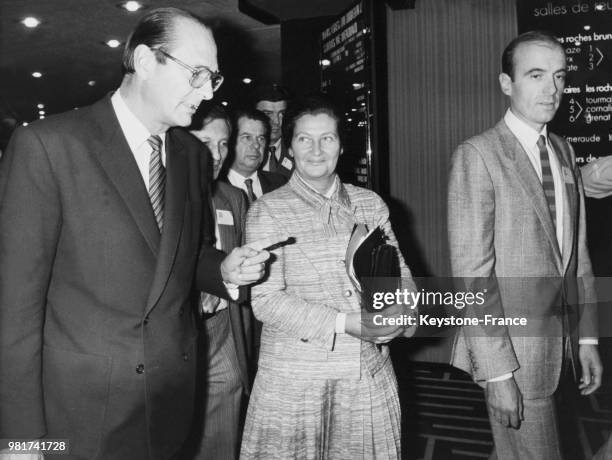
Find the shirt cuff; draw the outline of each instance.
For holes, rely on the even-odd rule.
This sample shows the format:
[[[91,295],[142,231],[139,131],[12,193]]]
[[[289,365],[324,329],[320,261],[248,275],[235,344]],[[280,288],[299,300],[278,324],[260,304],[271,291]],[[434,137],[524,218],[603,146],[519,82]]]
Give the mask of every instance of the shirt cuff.
[[[335,332],[338,334],[345,334],[346,322],[346,313],[338,313],[336,317],[335,328]]]
[[[223,281],[225,282],[223,282],[229,295],[232,300],[237,300],[239,297],[239,286],[233,283]]]
[[[580,338],[579,341],[579,345],[598,345],[598,338],[586,337],[584,338]]]
[[[487,380],[487,382],[497,382],[507,380],[513,377],[513,374],[514,373],[510,372],[494,378]]]

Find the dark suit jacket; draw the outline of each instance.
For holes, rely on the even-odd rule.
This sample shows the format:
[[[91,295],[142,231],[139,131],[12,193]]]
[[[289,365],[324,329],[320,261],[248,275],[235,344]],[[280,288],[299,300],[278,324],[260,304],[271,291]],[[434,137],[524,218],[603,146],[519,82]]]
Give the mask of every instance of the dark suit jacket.
[[[192,420],[196,362],[194,358],[196,329],[188,303],[195,271],[199,258],[198,288],[226,297],[219,269],[223,253],[201,243],[202,216],[207,207],[203,169],[207,167],[200,142],[179,128],[167,132],[166,190],[164,228],[160,238],[146,188],[112,108],[109,96],[91,106],[59,115],[15,131],[0,169],[0,434],[0,438],[69,438],[72,458],[95,459],[168,459],[181,447]]]
[[[258,171],[258,175],[262,189],[263,194],[268,193],[278,188],[283,185],[287,182],[287,178],[280,174],[272,172]]]
[[[227,211],[233,215],[233,225],[219,223],[219,231],[222,249],[228,253],[233,249],[243,244],[247,207],[247,200],[243,191],[224,182],[218,181],[214,184],[213,195],[213,201],[215,212],[222,210]],[[229,307],[230,323],[232,330],[238,362],[240,366],[241,379],[246,392],[248,393],[250,386],[250,380],[251,364],[253,360],[253,317],[250,306],[231,301]]]

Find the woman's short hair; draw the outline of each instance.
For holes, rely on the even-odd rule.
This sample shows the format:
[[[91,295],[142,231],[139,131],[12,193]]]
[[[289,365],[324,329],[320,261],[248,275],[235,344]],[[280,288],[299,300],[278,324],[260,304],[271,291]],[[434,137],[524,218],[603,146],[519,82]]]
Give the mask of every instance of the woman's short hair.
[[[312,115],[327,114],[336,121],[339,138],[342,145],[344,133],[343,134],[344,119],[337,105],[328,95],[321,93],[314,93],[305,96],[299,97],[290,103],[284,115],[282,128],[283,138],[286,147],[289,148],[293,137],[296,123],[300,118],[306,115]]]

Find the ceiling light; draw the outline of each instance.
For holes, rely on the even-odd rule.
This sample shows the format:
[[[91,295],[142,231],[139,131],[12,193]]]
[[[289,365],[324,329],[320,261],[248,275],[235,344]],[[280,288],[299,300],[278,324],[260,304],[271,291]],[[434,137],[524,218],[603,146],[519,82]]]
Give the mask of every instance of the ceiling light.
[[[28,126],[29,123],[27,122],[23,122],[22,125],[22,126],[26,127],[24,126]]]
[[[21,21],[24,26],[28,28],[33,28],[37,27],[40,23],[40,22],[37,18],[33,17],[26,17]]]
[[[589,31],[591,28],[591,26],[589,25],[585,25],[584,28],[584,30]]]
[[[39,115],[44,115],[47,113],[43,110],[39,110]]]
[[[39,119],[45,119],[45,115],[39,115]]]
[[[38,78],[42,77],[42,73],[37,71],[31,74],[33,78]]]
[[[322,59],[320,62],[321,66],[326,67],[331,65],[331,61],[328,59]]]
[[[127,1],[121,5],[124,9],[130,12],[134,12],[142,8],[142,4],[140,2],[134,1]]]
[[[89,80],[87,84],[91,87],[95,86],[96,85],[96,81],[92,80],[90,82]]]
[[[121,42],[115,39],[111,39],[106,42],[106,45],[112,48],[116,48],[120,46]]]
[[[37,103],[37,107],[38,109],[42,109],[44,108],[44,104],[40,103],[38,105]]]
[[[228,102],[227,101],[223,101],[222,100],[221,105],[226,106],[228,105]]]
[[[248,84],[250,84],[252,81],[252,79],[248,77],[246,77],[242,79],[243,83]]]

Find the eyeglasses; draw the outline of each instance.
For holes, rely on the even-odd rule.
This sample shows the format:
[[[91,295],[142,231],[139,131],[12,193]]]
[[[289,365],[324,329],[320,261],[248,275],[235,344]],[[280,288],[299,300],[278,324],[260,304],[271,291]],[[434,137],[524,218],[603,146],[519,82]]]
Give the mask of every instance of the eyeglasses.
[[[223,75],[219,72],[210,70],[208,67],[202,66],[195,68],[188,65],[160,48],[154,48],[153,50],[159,52],[174,62],[188,70],[192,73],[189,82],[193,89],[198,89],[205,85],[209,81],[211,82],[212,90],[213,92],[218,90],[224,80]]]

